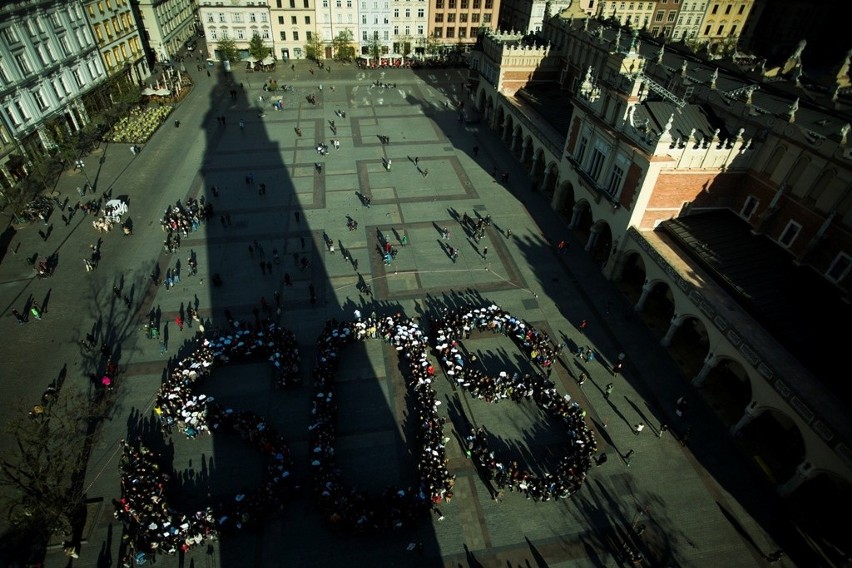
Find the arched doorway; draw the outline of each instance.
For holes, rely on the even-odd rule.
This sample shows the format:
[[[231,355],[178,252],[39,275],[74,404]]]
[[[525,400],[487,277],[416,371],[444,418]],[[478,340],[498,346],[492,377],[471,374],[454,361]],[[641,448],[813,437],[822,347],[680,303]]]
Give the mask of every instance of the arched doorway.
[[[803,462],[805,458],[804,440],[796,424],[785,414],[772,408],[766,408],[739,431],[738,438],[749,454],[760,457],[759,464],[773,483],[777,484],[782,483],[794,475],[797,466]]]
[[[723,424],[733,426],[742,416],[743,410],[753,399],[751,381],[747,371],[738,361],[726,357],[718,362],[708,374],[701,387],[702,396],[719,417]]]

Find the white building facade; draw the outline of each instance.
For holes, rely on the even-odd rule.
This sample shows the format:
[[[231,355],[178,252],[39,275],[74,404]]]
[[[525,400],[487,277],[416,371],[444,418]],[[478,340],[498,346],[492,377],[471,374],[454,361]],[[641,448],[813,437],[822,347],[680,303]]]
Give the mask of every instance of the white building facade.
[[[241,53],[241,58],[248,56],[249,44],[253,36],[259,36],[268,47],[273,48],[271,17],[268,3],[245,0],[232,1],[228,4],[203,0],[199,4],[199,17],[204,30],[208,51],[214,59],[221,60],[221,56],[218,52],[218,42],[225,38],[233,39]]]
[[[196,8],[193,0],[134,0],[140,27],[148,49],[155,60],[161,62],[169,61],[182,50],[188,40],[196,35]]]

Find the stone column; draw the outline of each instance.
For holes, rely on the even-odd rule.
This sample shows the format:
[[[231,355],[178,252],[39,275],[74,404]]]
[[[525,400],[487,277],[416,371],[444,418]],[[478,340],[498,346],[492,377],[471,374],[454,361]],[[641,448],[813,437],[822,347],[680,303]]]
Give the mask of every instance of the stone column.
[[[520,138],[520,136],[515,136],[513,132],[511,143],[511,152],[514,156],[517,150],[518,142]]]
[[[537,168],[540,158],[540,154],[536,153],[534,153],[530,169],[529,174],[531,178],[534,178],[535,172]],[[534,148],[533,151],[534,152]]]
[[[730,432],[732,436],[737,437],[741,434],[742,429],[746,426],[763,412],[763,409],[758,408],[758,404],[757,401],[751,401],[746,407],[744,413],[737,423],[730,428]]]
[[[551,169],[546,168],[543,178],[539,187],[539,191],[545,191],[550,181],[551,177]]]
[[[708,353],[704,360],[704,363],[698,374],[692,379],[691,384],[695,387],[702,387],[710,371],[715,367],[719,360],[713,353]]]
[[[571,219],[569,223],[568,228],[572,230],[576,229],[579,224],[583,209],[579,204],[575,204],[572,209]]]
[[[590,231],[589,236],[584,247],[585,252],[590,252],[594,247],[597,241],[599,236],[600,230],[597,225],[593,225]]]
[[[653,289],[653,283],[647,279],[646,279],[642,287],[642,292],[634,307],[634,311],[639,312],[643,312],[645,304],[650,293]]]
[[[503,133],[502,137],[503,141],[508,141],[511,134],[510,130],[511,124],[507,119],[504,123]]]
[[[669,347],[675,333],[686,319],[684,316],[676,314],[675,313],[671,319],[670,326],[665,335],[660,342],[661,346],[665,347]]]
[[[812,463],[806,461],[797,466],[795,474],[786,482],[777,487],[777,491],[782,497],[786,497],[793,493],[804,482],[814,477],[816,472]]]

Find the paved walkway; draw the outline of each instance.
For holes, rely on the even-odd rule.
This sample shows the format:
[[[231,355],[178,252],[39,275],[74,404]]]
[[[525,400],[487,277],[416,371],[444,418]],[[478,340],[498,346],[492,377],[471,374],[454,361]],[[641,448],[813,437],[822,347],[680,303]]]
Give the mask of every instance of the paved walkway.
[[[82,260],[98,237],[88,218],[78,216],[66,224],[54,213],[50,236],[42,241],[37,226],[21,227],[0,267],[0,297],[6,316],[31,298],[47,306],[45,319],[18,326],[12,317],[2,318],[2,368],[7,392],[4,408],[26,409],[66,365],[65,390],[90,392],[89,374],[100,363],[78,349],[76,341],[94,328],[100,339],[120,348],[121,374],[116,405],[101,429],[90,459],[86,485],[92,503],[78,566],[115,566],[122,528],[112,518],[111,501],[119,495],[117,464],[122,438],[155,433],[150,412],[166,361],[190,341],[196,330],[164,324],[167,351],[140,331],[150,309],[160,310],[163,322],[172,322],[182,306],[195,303],[211,326],[224,326],[224,309],[248,320],[261,298],[283,293],[282,322],[297,334],[304,353],[303,373],[308,381],[314,341],[328,318],[350,319],[354,311],[418,315],[426,325],[443,306],[496,303],[568,345],[590,345],[599,354],[598,361],[581,367],[567,351],[552,378],[586,408],[608,463],[591,471],[583,490],[568,502],[534,503],[512,493],[495,503],[454,437],[448,445],[451,470],[458,476],[455,499],[441,508],[446,520],[434,518],[412,533],[353,537],[334,533],[323,525],[308,494],[299,496],[270,521],[264,531],[193,550],[184,558],[158,557],[157,566],[624,566],[623,543],[632,539],[653,566],[755,566],[777,546],[770,538],[774,499],[752,475],[708,409],[694,395],[689,425],[673,422],[673,402],[690,389],[667,356],[630,313],[630,308],[539,194],[529,193],[529,180],[501,142],[482,125],[464,124],[448,104],[462,99],[463,70],[364,72],[337,64],[312,76],[304,61],[271,75],[238,73],[233,86],[221,76],[192,72],[198,85],[137,156],[121,145],[105,145],[87,159],[86,174],[97,180],[98,190],[128,197],[135,235],[103,234],[103,261],[96,271],[85,273]],[[413,477],[402,424],[406,415],[405,389],[394,354],[376,343],[352,348],[340,377],[340,458],[354,484],[377,488]],[[204,389],[220,399],[266,416],[290,439],[297,464],[293,475],[306,480],[309,388],[276,391],[263,365],[222,369]],[[453,426],[463,418],[485,426],[514,452],[550,463],[563,433],[542,421],[533,409],[504,403],[492,407],[458,392],[442,379],[437,390]],[[207,491],[225,497],[260,479],[252,454],[233,441],[207,438],[191,441],[174,438],[174,469],[196,471],[192,478],[181,476],[185,504]],[[214,219],[183,241],[179,255],[164,255],[159,220],[168,203],[203,195],[215,205]],[[491,365],[507,368],[524,365],[507,340],[482,337],[468,342]],[[169,290],[152,286],[150,274],[185,264],[191,250],[197,253],[200,271]],[[53,279],[35,280],[23,257],[57,252],[61,262]],[[465,214],[491,217],[492,223],[479,243],[466,238],[458,220]],[[284,111],[274,111],[261,88],[265,77],[295,87],[282,95]],[[84,174],[69,171],[56,187],[60,199],[76,203]],[[280,259],[266,275],[247,251],[257,239],[269,260],[276,249]],[[398,246],[397,257],[387,266],[377,248],[380,237]],[[625,373],[612,378],[608,366],[620,351],[628,354]],[[691,428],[686,447],[670,434],[655,435],[663,422],[680,434]],[[61,549],[48,553],[47,567],[67,564]],[[131,299],[130,310],[111,291],[117,283]],[[573,242],[566,256],[558,255],[554,244],[563,238]],[[424,556],[405,550],[410,542],[424,542]],[[583,369],[591,376],[581,389],[573,378]],[[510,174],[507,185],[495,181],[494,170]],[[630,429],[641,420],[648,426],[638,437]],[[327,156],[316,153],[317,142],[329,144]],[[590,324],[584,336],[575,325],[585,318]],[[210,286],[211,274],[220,274],[223,286]],[[613,381],[613,395],[606,401],[602,389]],[[347,215],[359,222],[357,230],[347,230]],[[449,245],[461,251],[455,263],[448,255]],[[315,286],[318,303],[310,304],[310,285]],[[644,524],[641,539],[630,529]],[[286,272],[294,286],[281,285]],[[372,199],[365,208],[358,194]],[[634,450],[630,465],[622,456]]]

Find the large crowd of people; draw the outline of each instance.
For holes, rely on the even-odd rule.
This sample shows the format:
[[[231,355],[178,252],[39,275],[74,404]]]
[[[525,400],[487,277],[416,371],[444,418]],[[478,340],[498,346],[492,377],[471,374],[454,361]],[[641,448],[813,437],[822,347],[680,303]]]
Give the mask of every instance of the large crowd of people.
[[[515,402],[532,401],[545,412],[567,427],[568,439],[567,452],[560,460],[555,472],[536,475],[516,461],[497,457],[489,445],[487,432],[482,428],[471,431],[467,438],[467,449],[481,471],[502,490],[507,487],[512,491],[524,493],[529,500],[543,501],[570,497],[580,488],[591,465],[597,446],[594,434],[585,423],[585,411],[568,394],[560,395],[548,375],[558,351],[546,333],[538,330],[495,305],[454,311],[445,310],[433,325],[435,351],[448,378],[477,398],[493,404],[507,398]],[[466,354],[461,341],[470,338],[474,331],[500,333],[512,339],[541,372],[520,374],[502,371],[492,376],[483,371],[477,363],[475,355]]]
[[[434,387],[436,369],[429,358],[430,342],[415,320],[399,314],[361,318],[357,311],[355,321],[328,320],[317,342],[309,436],[311,485],[323,516],[333,528],[353,533],[411,527],[426,517],[440,504],[452,500],[455,477],[447,469],[445,418],[441,417]],[[116,517],[125,523],[136,551],[174,553],[229,532],[254,525],[289,498],[291,453],[283,438],[261,416],[221,406],[208,396],[194,392],[198,384],[218,365],[264,357],[273,364],[280,385],[299,381],[299,354],[294,334],[269,322],[254,330],[244,329],[235,321],[232,330],[201,341],[197,349],[171,368],[157,396],[155,412],[167,434],[176,429],[190,438],[206,433],[234,433],[260,451],[267,461],[266,479],[254,493],[237,495],[222,503],[188,514],[178,513],[168,505],[165,493],[170,478],[154,453],[139,442],[127,443],[121,464],[122,498],[117,504]],[[507,398],[516,402],[531,401],[568,429],[567,451],[554,471],[538,476],[517,461],[496,456],[485,428],[473,429],[466,435],[467,451],[478,467],[502,491],[505,487],[538,502],[570,497],[581,487],[597,447],[594,435],[584,423],[585,413],[569,395],[561,395],[546,375],[558,353],[548,336],[493,304],[488,307],[443,312],[433,323],[434,349],[447,378],[476,397],[491,403]],[[373,494],[346,484],[335,454],[337,419],[336,375],[346,346],[372,339],[382,340],[397,350],[409,392],[409,418],[416,431],[413,454],[417,461],[418,479],[406,485],[393,485]],[[487,375],[460,343],[476,332],[490,331],[511,337],[541,372]]]
[[[174,205],[167,206],[160,222],[162,228],[167,234],[164,244],[164,252],[173,253],[180,247],[181,238],[187,238],[189,233],[197,230],[203,221],[209,220],[213,213],[213,205],[202,195],[200,199],[188,198],[183,205],[179,199]]]
[[[286,442],[264,418],[251,412],[239,411],[220,405],[207,395],[193,392],[197,385],[218,365],[261,358],[269,359],[278,385],[288,385],[299,381],[299,354],[296,339],[292,332],[269,322],[257,330],[243,329],[236,323],[231,332],[202,340],[196,350],[171,368],[157,395],[155,412],[164,431],[170,434],[175,428],[191,439],[202,433],[223,433],[236,435],[260,451],[268,463],[265,480],[253,494],[240,494],[216,507],[209,507],[189,515],[177,512],[168,505],[165,493],[170,477],[162,468],[157,455],[140,443],[126,443],[121,465],[122,499],[117,504],[116,517],[124,522],[137,550],[171,554],[232,531],[253,525],[289,496],[292,458]]]
[[[342,530],[359,532],[410,526],[427,516],[434,505],[452,498],[454,478],[448,471],[443,432],[444,419],[438,416],[439,403],[432,385],[434,369],[428,359],[428,340],[414,321],[397,312],[394,316],[371,317],[350,322],[328,321],[317,342],[317,360],[313,375],[315,394],[313,401],[310,430],[312,483],[322,511],[331,525]],[[420,480],[414,485],[388,487],[378,495],[369,495],[364,491],[346,485],[335,458],[336,423],[337,407],[335,393],[335,376],[339,366],[341,350],[351,343],[378,338],[395,347],[409,375],[406,379],[413,408],[409,408],[409,415],[419,429],[414,443]]]

